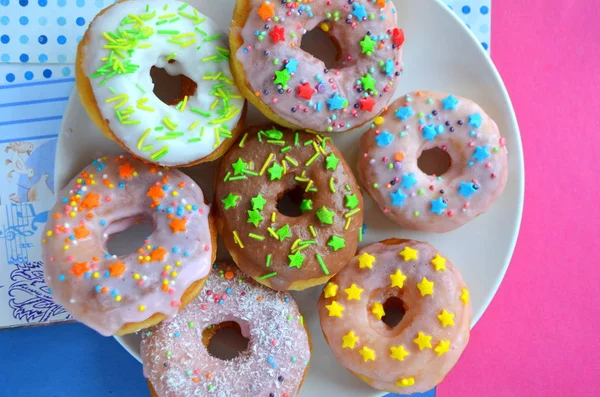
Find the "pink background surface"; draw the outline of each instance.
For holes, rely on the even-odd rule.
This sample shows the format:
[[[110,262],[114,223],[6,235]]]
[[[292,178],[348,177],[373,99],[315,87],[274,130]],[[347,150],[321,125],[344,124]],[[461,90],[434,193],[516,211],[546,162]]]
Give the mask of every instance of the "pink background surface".
[[[589,0],[494,0],[492,6],[492,55],[511,96],[519,122],[524,147],[526,176],[525,205],[521,231],[514,256],[505,278],[493,302],[471,334],[470,344],[457,366],[437,390],[440,397],[469,396],[559,396],[572,397],[600,395],[600,298],[600,192],[597,174],[600,158],[600,13],[597,2]]]

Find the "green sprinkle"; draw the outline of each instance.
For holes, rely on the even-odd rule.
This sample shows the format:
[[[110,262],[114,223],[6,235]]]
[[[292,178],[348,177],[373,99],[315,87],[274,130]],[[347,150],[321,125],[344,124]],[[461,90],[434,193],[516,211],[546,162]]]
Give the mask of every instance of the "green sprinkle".
[[[246,140],[248,136],[248,133],[245,133],[241,140],[240,139],[239,147],[242,148],[243,148]]]
[[[291,148],[291,146],[287,146],[283,147],[280,151],[282,153],[289,151]]]
[[[297,146],[299,142],[299,133],[297,132],[295,133],[294,142],[294,146]]]
[[[274,272],[258,277],[257,280],[262,280],[267,279],[273,277],[277,275],[277,272]]]
[[[285,159],[293,165],[296,166],[298,166],[299,163],[294,159],[286,155],[285,158]]]
[[[177,55],[176,53],[172,53],[166,57],[165,58],[166,61],[169,61],[175,58]]]
[[[318,153],[317,151],[305,164],[306,167],[310,166],[320,155],[319,151]]]
[[[168,153],[168,146],[166,146],[151,155],[150,158],[153,160],[157,160],[161,158]]]
[[[272,258],[272,254],[268,254],[266,258],[266,267],[270,267]]]
[[[236,207],[241,196],[235,195],[230,192],[227,197],[221,200],[224,205],[225,210]]]
[[[301,208],[302,213],[304,213],[313,209],[312,204],[312,200],[310,199],[303,199],[300,205],[300,210]]]
[[[187,142],[191,143],[198,142],[202,141],[202,138],[192,138],[187,140],[189,141]]]
[[[316,213],[317,216],[321,223],[329,225],[333,225],[333,220],[335,213],[324,206],[322,206]]]
[[[329,275],[330,273],[323,259],[320,254],[316,253],[318,254],[315,255],[318,262],[321,267],[321,268],[325,275]]]
[[[212,114],[208,112],[202,110],[194,107],[191,107],[190,110],[191,111],[195,113],[199,114],[205,117],[212,117]]]
[[[343,215],[345,216],[343,217],[348,218],[352,216],[361,211],[361,209],[359,208],[355,208],[355,209],[348,212]]]
[[[313,140],[309,140],[307,141],[302,145],[307,146],[308,146],[312,144],[313,142]]]
[[[313,237],[317,237],[317,234],[313,226],[311,225],[309,225],[309,230],[311,234]]]
[[[231,172],[227,172],[227,173],[224,178],[224,181],[227,181],[229,179]]]
[[[217,34],[204,38],[203,42],[208,42],[213,41],[220,38],[221,36],[221,34]]]
[[[248,236],[254,239],[260,240],[261,241],[265,239],[265,237],[263,236],[252,233],[249,233]]]
[[[168,34],[175,35],[181,33],[177,30],[157,30],[156,32],[159,34]]]

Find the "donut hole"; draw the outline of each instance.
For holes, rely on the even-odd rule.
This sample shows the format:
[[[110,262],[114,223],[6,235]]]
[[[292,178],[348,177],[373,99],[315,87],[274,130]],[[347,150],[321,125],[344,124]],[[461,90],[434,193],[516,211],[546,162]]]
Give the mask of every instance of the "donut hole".
[[[383,308],[386,314],[380,320],[389,327],[393,328],[400,323],[405,313],[405,309],[403,301],[397,297],[389,297],[383,304]]]
[[[237,357],[248,349],[249,339],[242,335],[240,325],[234,321],[230,321],[209,326],[203,330],[202,336],[204,345],[211,356],[223,360],[231,360]]]
[[[174,75],[169,74],[166,69],[154,66],[150,70],[150,75],[154,86],[153,93],[164,103],[171,106],[174,106],[178,104],[183,100],[185,96],[189,97],[195,94],[198,85],[188,77],[182,74]],[[173,59],[168,62],[171,64],[177,63]]]
[[[279,197],[277,201],[277,209],[280,214],[290,217],[298,217],[302,215],[301,204],[304,197],[304,190],[301,186],[297,186],[289,190],[283,192]]]
[[[306,33],[302,38],[301,45],[301,49],[318,59],[322,61],[327,69],[333,68],[339,56],[339,47],[332,37],[319,28],[318,27]]]
[[[428,175],[440,176],[447,172],[450,169],[452,162],[451,158],[448,152],[439,147],[433,147],[422,152],[417,161],[418,168],[423,172]]]
[[[122,257],[134,253],[139,247],[143,246],[145,241],[154,231],[154,226],[152,218],[142,214],[136,216],[123,219],[113,222],[107,227],[106,232],[107,236],[105,242],[106,251],[110,254],[118,257]]]

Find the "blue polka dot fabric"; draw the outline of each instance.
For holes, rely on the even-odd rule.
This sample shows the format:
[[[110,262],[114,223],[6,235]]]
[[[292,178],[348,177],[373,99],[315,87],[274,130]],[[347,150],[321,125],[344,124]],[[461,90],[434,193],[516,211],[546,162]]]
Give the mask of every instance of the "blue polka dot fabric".
[[[467,0],[453,1],[447,0],[448,6],[463,20],[473,33],[484,49],[489,52],[490,48],[491,20],[491,0]]]

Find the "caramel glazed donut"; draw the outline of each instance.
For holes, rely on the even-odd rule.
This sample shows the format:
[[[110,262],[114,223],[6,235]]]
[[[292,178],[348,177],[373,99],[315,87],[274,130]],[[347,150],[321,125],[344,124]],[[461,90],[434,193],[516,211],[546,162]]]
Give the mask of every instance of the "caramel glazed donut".
[[[364,188],[388,217],[402,226],[410,229],[434,232],[446,232],[455,229],[487,211],[504,190],[508,174],[506,141],[500,135],[496,123],[473,101],[457,96],[424,91],[411,93],[395,100],[362,137],[359,145],[358,168],[358,178]],[[451,162],[450,168],[441,176],[428,175],[420,169],[417,162],[423,152],[438,147],[449,155]]]
[[[351,170],[330,138],[273,127],[265,130],[251,129],[224,157],[217,172],[215,194],[218,228],[228,250],[239,267],[260,283],[277,290],[301,290],[324,283],[347,264],[354,255],[361,236],[363,219],[363,200]],[[279,212],[279,201],[287,193],[299,206],[297,214]]]
[[[221,396],[226,397],[254,396],[293,397],[297,395],[309,365],[311,347],[309,337],[296,303],[288,293],[274,291],[259,285],[232,265],[215,266],[206,283],[205,290],[171,321],[164,322],[142,333],[141,356],[144,371],[153,397]],[[217,331],[226,327],[236,328],[248,341],[248,347],[237,356],[228,360],[218,358],[210,354],[208,347],[210,341]]]
[[[343,0],[301,1],[237,0],[230,29],[231,65],[236,82],[243,95],[273,122],[293,129],[304,129],[314,132],[343,132],[359,127],[379,114],[393,97],[402,68],[402,45],[404,41],[404,32],[396,26],[396,9],[390,0],[352,1]],[[338,47],[338,59],[329,70],[323,62],[301,49],[301,42],[306,33],[317,28],[325,32]]]
[[[188,166],[218,158],[229,148],[243,128],[246,105],[233,81],[228,62],[229,56],[227,36],[215,23],[186,3],[172,0],[128,0],[118,2],[104,9],[92,22],[78,48],[76,71],[77,88],[83,105],[91,119],[106,136],[140,159],[167,166]],[[154,93],[155,87],[152,77],[153,67],[162,68],[171,76],[181,75],[181,95],[172,103],[165,103]]]
[[[471,306],[469,302],[469,293],[456,267],[430,244],[409,240],[389,239],[367,246],[337,275],[326,286],[318,302],[318,307],[323,333],[338,361],[353,374],[376,389],[403,394],[428,391],[438,384],[454,366],[468,343],[471,318]],[[385,323],[386,309],[391,306],[403,310],[404,314],[399,323],[392,328]]]
[[[216,231],[201,189],[188,177],[176,169],[168,170],[146,164],[126,154],[112,158],[104,157],[93,161],[58,194],[58,201],[51,211],[42,242],[45,278],[52,290],[53,298],[78,320],[105,336],[128,334],[153,325],[173,315],[195,297],[202,288],[216,254]],[[140,223],[149,223],[155,228],[142,247],[130,254],[118,257],[107,252],[106,245],[111,236]]]

